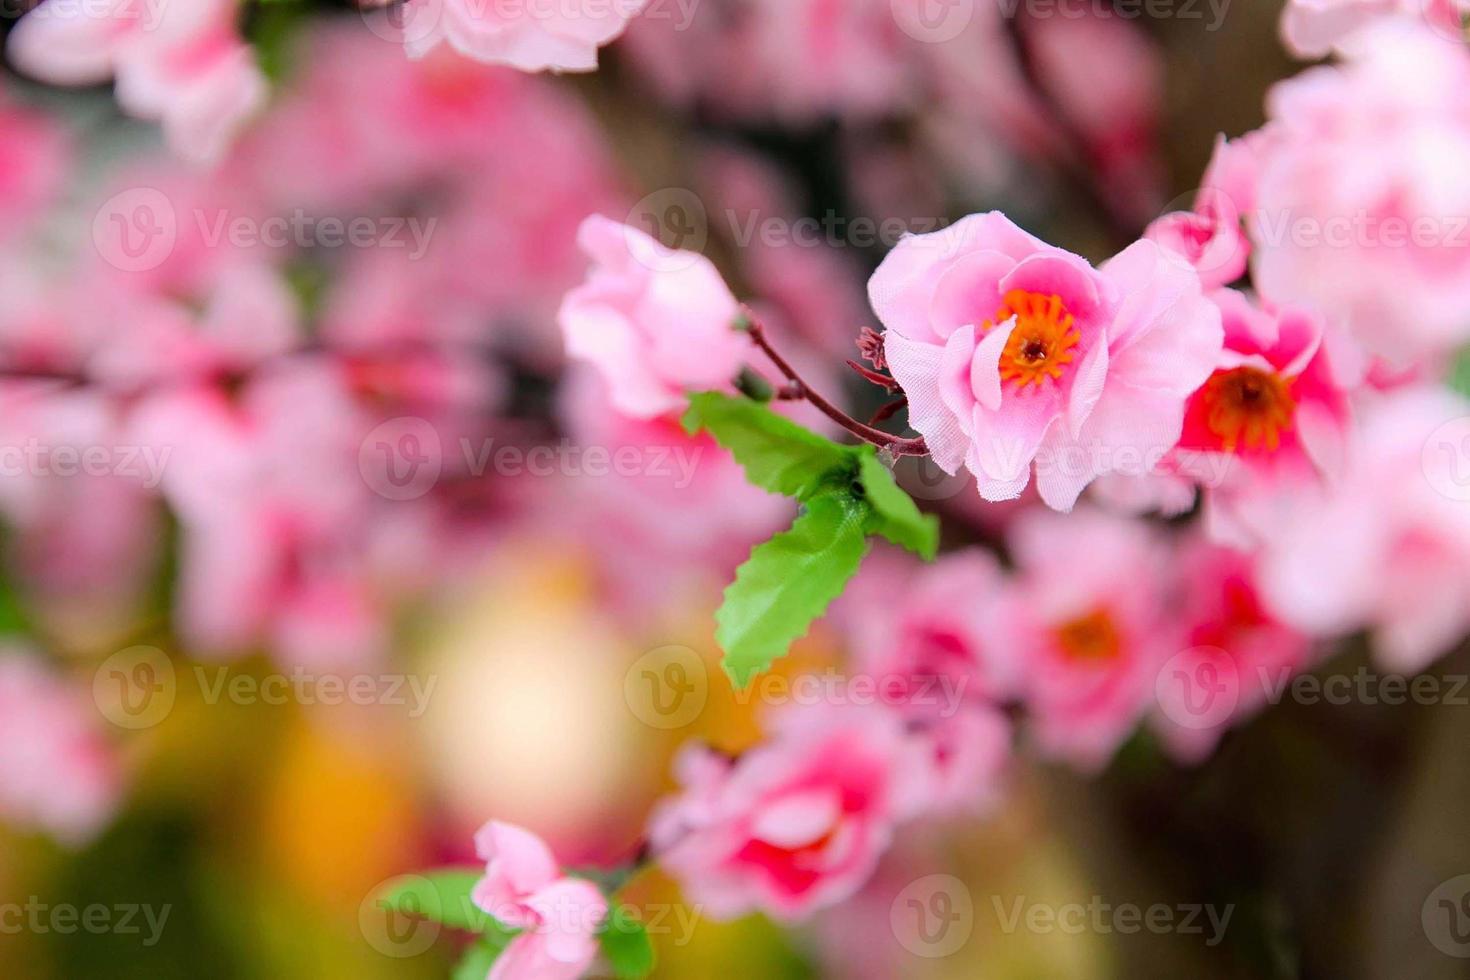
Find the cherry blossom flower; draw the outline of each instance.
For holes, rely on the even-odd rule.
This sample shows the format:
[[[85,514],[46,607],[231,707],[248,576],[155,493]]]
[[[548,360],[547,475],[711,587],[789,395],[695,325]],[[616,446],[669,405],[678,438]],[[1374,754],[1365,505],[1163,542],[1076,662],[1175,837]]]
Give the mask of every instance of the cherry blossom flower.
[[[1268,96],[1268,123],[1258,142],[1259,174],[1256,210],[1252,224],[1254,285],[1271,303],[1315,306],[1356,345],[1329,340],[1337,371],[1360,378],[1369,366],[1354,347],[1400,371],[1441,357],[1470,338],[1470,171],[1451,162],[1470,157],[1470,55],[1424,28],[1395,27],[1375,30],[1343,65],[1315,68],[1277,85]]]
[[[597,69],[597,50],[622,34],[630,20],[646,7],[648,0],[565,0],[559,3],[530,3],[501,0],[408,0],[400,16],[407,50],[411,57],[423,57],[443,42],[467,58],[533,72],[549,70],[585,72]]]
[[[1215,539],[1249,548],[1271,530],[1273,514],[1287,496],[1340,471],[1349,436],[1350,414],[1347,394],[1335,379],[1323,342],[1325,327],[1320,317],[1305,309],[1263,310],[1242,292],[1226,289],[1210,294],[1221,311],[1227,341],[1218,367],[1187,405],[1183,435],[1170,461],[1174,471],[1192,476],[1206,485],[1207,520]]]
[[[97,715],[88,694],[47,669],[30,653],[12,648],[0,653],[0,818],[27,828],[41,829],[69,843],[80,843],[95,834],[110,817],[119,803],[121,784],[120,764],[95,723]]]
[[[1068,517],[1036,510],[1015,522],[1009,540],[1019,570],[998,622],[1006,647],[1023,665],[1026,683],[1021,696],[1038,750],[1088,771],[1102,768],[1148,710],[1158,669],[1175,650],[1167,631],[1162,609],[1167,550],[1144,523],[1082,508]]]
[[[1205,288],[1225,286],[1239,279],[1246,270],[1251,247],[1242,222],[1255,208],[1256,159],[1253,136],[1229,141],[1222,135],[1217,140],[1213,156],[1203,178],[1191,211],[1171,213],[1155,220],[1146,231],[1146,236],[1181,256],[1196,270]]]
[[[1024,233],[1000,213],[973,215],[941,232],[904,238],[870,281],[870,298],[886,328],[886,354],[894,376],[908,395],[911,425],[924,435],[937,465],[953,474],[963,463],[975,476],[981,496],[992,502],[1017,498],[1030,482],[1034,462],[1040,497],[1051,507],[1069,511],[1083,489],[1099,475],[1120,470],[1142,472],[1176,443],[1182,428],[1184,401],[1210,374],[1222,342],[1218,312],[1203,296],[1197,275],[1153,242],[1136,243],[1100,268]]]
[[[795,920],[851,896],[868,879],[891,840],[895,823],[915,814],[927,796],[921,748],[906,735],[898,716],[881,708],[824,707],[786,712],[772,738],[732,761],[696,744],[686,748],[675,765],[684,791],[660,805],[651,822],[650,838],[661,865],[679,879],[688,897],[715,917],[730,918],[758,909],[782,920]]]
[[[235,26],[239,11],[237,0],[196,0],[190,3],[151,4],[140,0],[108,0],[93,4],[48,0],[24,16],[9,39],[9,56],[23,72],[56,85],[91,85],[116,77],[116,97],[125,110],[137,117],[161,121],[170,144],[181,155],[200,163],[216,163],[222,158],[245,122],[265,104],[268,86],[251,47],[242,40]]]
[[[1256,581],[1255,560],[1242,552],[1212,544],[1201,536],[1193,536],[1182,546],[1173,564],[1178,573],[1174,599],[1181,652],[1170,658],[1155,687],[1161,703],[1151,722],[1172,755],[1186,762],[1198,763],[1208,756],[1225,732],[1260,710],[1302,670],[1310,666],[1314,654],[1312,639],[1275,618],[1263,604]]]
[[[608,903],[596,886],[588,881],[563,875],[549,847],[531,831],[506,823],[490,821],[475,836],[477,855],[486,862],[486,873],[472,891],[473,903],[508,928],[522,930],[497,958],[486,980],[574,980],[588,971],[598,951],[596,932],[608,912]]]
[[[593,215],[580,227],[579,242],[596,264],[587,281],[569,293],[558,316],[570,356],[594,364],[608,382],[613,405],[626,414],[640,418],[654,418],[683,408],[688,390],[728,389],[742,366],[750,345],[736,327],[739,305],[712,263],[702,255],[668,249],[640,230]]]
[[[876,684],[882,703],[897,710],[930,753],[930,807],[937,812],[979,812],[997,802],[1011,755],[1011,726],[997,707],[1018,697],[1025,664],[1010,655],[995,624],[1004,591],[1003,576],[996,562],[984,552],[972,550],[950,554],[927,566],[888,552],[870,558],[843,600],[845,631],[851,639],[857,676]]]
[[[1379,661],[1388,671],[1411,672],[1423,669],[1465,635],[1470,625],[1470,528],[1465,422],[1470,405],[1447,389],[1416,385],[1378,397],[1364,406],[1343,474],[1328,494],[1298,496],[1296,509],[1263,551],[1260,586],[1268,607],[1282,620],[1315,637],[1334,637],[1365,628],[1374,633]]]

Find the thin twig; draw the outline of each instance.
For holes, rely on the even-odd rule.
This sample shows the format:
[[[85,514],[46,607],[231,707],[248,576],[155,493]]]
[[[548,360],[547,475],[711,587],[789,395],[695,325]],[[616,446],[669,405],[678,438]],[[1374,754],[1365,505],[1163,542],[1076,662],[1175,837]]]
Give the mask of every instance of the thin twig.
[[[872,427],[856,420],[810,387],[787,360],[771,345],[765,334],[763,326],[749,309],[745,313],[748,332],[752,340],[791,383],[793,395],[798,392],[816,408],[850,433],[896,456],[920,456],[929,454],[923,437],[911,439],[895,436]]]

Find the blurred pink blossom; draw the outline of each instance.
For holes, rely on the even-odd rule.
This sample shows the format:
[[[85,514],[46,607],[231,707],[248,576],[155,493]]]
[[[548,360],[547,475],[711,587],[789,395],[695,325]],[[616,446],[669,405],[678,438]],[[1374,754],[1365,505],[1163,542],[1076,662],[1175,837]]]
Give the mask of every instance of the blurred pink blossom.
[[[649,0],[561,0],[557,3],[528,3],[502,0],[407,0],[400,14],[408,53],[420,58],[444,42],[469,59],[507,65],[525,71],[595,71],[598,49],[620,36],[630,20],[646,6]]]
[[[1340,344],[1329,334],[1335,369],[1360,378],[1367,368],[1356,347],[1398,369],[1441,357],[1470,338],[1470,171],[1457,162],[1470,157],[1470,53],[1423,28],[1400,27],[1374,31],[1345,64],[1311,69],[1274,87],[1267,102],[1270,121],[1257,142],[1260,173],[1253,225],[1255,286],[1269,302],[1316,306],[1356,344]]]
[[[1012,525],[1009,542],[1018,569],[997,622],[1006,654],[1016,659],[1024,676],[1023,699],[1031,732],[1041,753],[1088,771],[1102,769],[1142,718],[1152,697],[1156,673],[1174,649],[1162,615],[1168,552],[1146,524],[1084,508],[1068,516],[1037,510]]]
[[[1470,7],[1464,0],[1289,0],[1282,14],[1281,33],[1287,48],[1298,57],[1313,59],[1320,58],[1352,40],[1366,28],[1390,19],[1422,19],[1442,33],[1447,42],[1462,36],[1462,19]]]
[[[607,381],[615,408],[638,418],[653,418],[682,409],[688,390],[729,389],[751,346],[735,324],[741,308],[712,263],[700,254],[668,249],[640,230],[595,215],[584,222],[577,238],[594,265],[587,281],[568,294],[559,315],[570,357],[593,364]]]
[[[936,464],[952,474],[963,463],[976,477],[981,496],[994,501],[1017,498],[1030,482],[1033,461],[1042,500],[1057,510],[1070,510],[1081,491],[1097,476],[1161,455],[1179,439],[1185,399],[1206,379],[1222,344],[1218,312],[1201,294],[1198,277],[1150,241],[1136,243],[1100,268],[1024,233],[998,212],[972,216],[943,231],[904,238],[870,280],[871,302],[886,327],[886,353],[894,376],[908,396],[911,424],[926,437]]]
[[[240,12],[237,0],[193,0],[189,3],[150,4],[140,0],[108,0],[104,3],[82,4],[48,0],[22,18],[9,39],[9,56],[23,72],[55,85],[90,85],[115,77],[119,104],[134,116],[161,121],[170,145],[181,155],[199,163],[216,163],[223,157],[245,122],[266,103],[267,81],[255,62],[255,50],[241,39],[235,24]]]
[[[1368,399],[1361,410],[1359,432],[1349,448],[1344,474],[1327,495],[1299,495],[1295,510],[1265,549],[1261,573],[1262,593],[1269,607],[1284,621],[1315,637],[1335,637],[1366,628],[1374,633],[1379,661],[1387,671],[1419,672],[1459,641],[1470,627],[1470,482],[1467,472],[1470,403],[1441,387],[1415,386]]]
[[[30,653],[12,648],[0,655],[0,818],[26,828],[41,829],[69,843],[82,843],[100,830],[118,806],[122,787],[119,761],[99,730],[98,715],[88,692],[53,673]]]
[[[696,744],[686,747],[676,764],[683,792],[660,805],[652,819],[649,837],[660,864],[680,881],[688,898],[716,918],[732,918],[757,909],[783,920],[795,920],[851,896],[867,879],[891,841],[895,823],[915,815],[926,797],[919,751],[896,715],[881,708],[824,707],[787,711],[770,739],[732,761]]]
[[[1307,636],[1278,621],[1263,605],[1256,582],[1256,562],[1244,553],[1214,545],[1200,536],[1190,536],[1175,557],[1176,579],[1171,607],[1179,632],[1180,653],[1167,660],[1169,674],[1155,683],[1161,706],[1151,721],[1172,755],[1188,763],[1200,763],[1214,748],[1226,730],[1261,710],[1296,674],[1312,665],[1313,645]]]
[[[497,958],[486,980],[575,980],[589,969],[597,955],[596,932],[609,911],[607,901],[592,882],[563,875],[549,847],[534,833],[513,825],[491,820],[475,836],[477,856],[486,862],[486,872],[471,894],[475,904],[507,928],[521,930]]]

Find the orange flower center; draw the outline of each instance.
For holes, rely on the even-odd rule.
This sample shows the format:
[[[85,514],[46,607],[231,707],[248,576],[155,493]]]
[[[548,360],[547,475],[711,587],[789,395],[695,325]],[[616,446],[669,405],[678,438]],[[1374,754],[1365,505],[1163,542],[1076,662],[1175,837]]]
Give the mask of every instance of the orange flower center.
[[[1290,391],[1290,381],[1275,373],[1251,367],[1241,367],[1215,372],[1205,384],[1202,395],[1206,423],[1211,432],[1220,437],[1226,452],[1234,452],[1242,445],[1251,450],[1263,448],[1273,452],[1279,448],[1281,433],[1291,427],[1296,403]]]
[[[1104,609],[1096,609],[1084,615],[1069,621],[1056,628],[1055,637],[1061,651],[1069,659],[1085,662],[1103,662],[1115,660],[1121,652],[1122,641],[1111,615]]]
[[[1074,317],[1064,308],[1061,297],[1013,289],[1004,295],[1002,304],[988,328],[1003,323],[1014,316],[1017,322],[999,359],[999,373],[1002,381],[1015,381],[1018,390],[1034,384],[1039,388],[1045,380],[1061,380],[1064,366],[1074,360],[1073,350],[1082,339],[1074,324]]]

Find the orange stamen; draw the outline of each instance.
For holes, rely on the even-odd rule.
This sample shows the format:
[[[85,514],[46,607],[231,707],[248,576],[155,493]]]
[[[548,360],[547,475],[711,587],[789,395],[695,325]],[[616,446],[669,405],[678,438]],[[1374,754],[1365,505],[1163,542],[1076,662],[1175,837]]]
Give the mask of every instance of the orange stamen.
[[[1073,349],[1082,341],[1073,316],[1067,312],[1059,296],[1012,289],[1006,293],[994,319],[985,325],[987,330],[1014,317],[1017,322],[999,359],[999,373],[1002,381],[1015,381],[1018,391],[1034,384],[1039,388],[1045,380],[1059,381],[1063,376],[1063,367],[1074,360]]]
[[[1216,371],[1207,381],[1202,392],[1205,421],[1210,431],[1221,438],[1224,450],[1234,454],[1242,444],[1250,450],[1264,449],[1274,453],[1280,446],[1280,434],[1292,427],[1296,403],[1290,391],[1291,381],[1275,373],[1251,367]]]
[[[1055,629],[1055,638],[1062,653],[1071,660],[1095,663],[1115,660],[1121,652],[1122,640],[1112,617],[1106,609],[1099,608],[1065,623]]]

